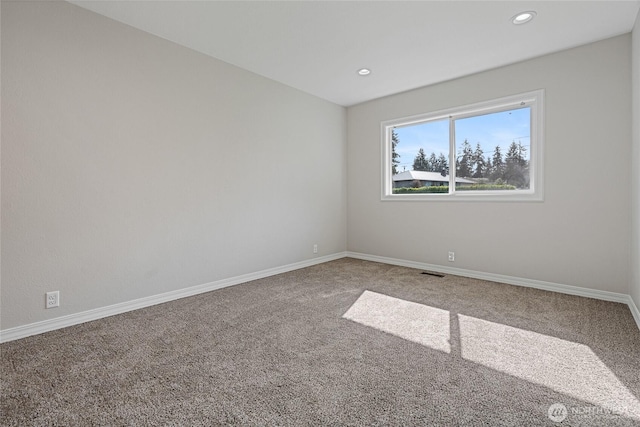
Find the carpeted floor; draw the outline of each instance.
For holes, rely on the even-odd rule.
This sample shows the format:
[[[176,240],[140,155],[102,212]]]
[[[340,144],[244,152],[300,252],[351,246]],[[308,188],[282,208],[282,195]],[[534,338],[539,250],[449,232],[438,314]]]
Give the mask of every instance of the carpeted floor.
[[[453,276],[438,277],[421,274],[418,270],[351,259],[343,259],[0,345],[1,425],[139,425],[346,425],[539,426],[560,425],[611,426],[640,426],[640,333],[626,305]]]

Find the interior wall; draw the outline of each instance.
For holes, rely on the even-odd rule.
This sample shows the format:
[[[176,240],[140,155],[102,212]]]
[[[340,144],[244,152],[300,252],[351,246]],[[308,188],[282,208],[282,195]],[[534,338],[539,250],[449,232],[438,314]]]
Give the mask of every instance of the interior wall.
[[[2,2],[2,267],[1,322],[2,330],[43,320],[299,262],[346,251],[346,109],[64,2],[37,2]],[[45,291],[60,290],[61,307],[45,311]],[[318,254],[313,254],[313,244],[318,244]]]
[[[348,108],[348,250],[354,252],[594,289],[629,294],[630,262],[630,208],[629,193],[631,142],[631,73],[630,52],[631,38],[628,34],[462,78],[372,101]],[[545,191],[544,202],[409,202],[381,201],[381,147],[380,122],[530,91],[545,89]],[[447,251],[456,251],[455,263],[447,262]]]
[[[631,276],[630,294],[635,303],[636,307],[640,308],[640,193],[640,80],[640,11],[637,16],[632,36],[632,95],[633,99],[632,114],[633,144],[631,192],[632,206],[631,212],[632,224]]]

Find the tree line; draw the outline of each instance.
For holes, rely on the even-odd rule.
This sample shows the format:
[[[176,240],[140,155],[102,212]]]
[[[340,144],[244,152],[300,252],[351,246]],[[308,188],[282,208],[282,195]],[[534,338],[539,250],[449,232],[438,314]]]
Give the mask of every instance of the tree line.
[[[465,140],[462,145],[461,154],[456,157],[456,176],[473,179],[479,183],[498,184],[508,184],[520,188],[529,188],[529,162],[526,157],[527,148],[519,142],[513,141],[510,145],[506,154],[502,154],[500,146],[496,146],[492,155],[485,155],[479,142],[474,150],[469,142]],[[413,161],[413,170],[422,171],[438,172],[445,176],[449,174],[449,159],[442,153],[436,154],[432,152],[428,157],[421,147]],[[399,142],[397,135],[393,130],[392,135],[392,171],[394,175],[398,173],[397,168],[400,162],[400,156],[396,151],[396,147]]]

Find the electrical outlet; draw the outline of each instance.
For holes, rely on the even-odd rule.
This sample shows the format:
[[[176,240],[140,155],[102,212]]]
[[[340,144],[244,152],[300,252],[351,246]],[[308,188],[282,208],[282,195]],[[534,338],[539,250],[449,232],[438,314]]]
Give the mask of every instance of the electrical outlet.
[[[455,252],[450,251],[449,253],[448,251],[448,261],[450,262],[454,262],[455,260]]]
[[[46,307],[47,309],[51,308],[58,307],[60,303],[60,296],[59,291],[54,291],[50,292],[46,292]]]
[[[313,246],[313,253],[316,254],[318,253],[318,246],[319,245],[315,244]]]

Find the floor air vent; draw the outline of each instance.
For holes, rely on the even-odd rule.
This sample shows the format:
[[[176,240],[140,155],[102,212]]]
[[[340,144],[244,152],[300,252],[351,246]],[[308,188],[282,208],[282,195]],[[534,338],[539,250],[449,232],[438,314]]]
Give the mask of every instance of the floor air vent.
[[[445,275],[440,273],[432,272],[425,271],[420,274],[427,275],[438,277],[445,277]]]

